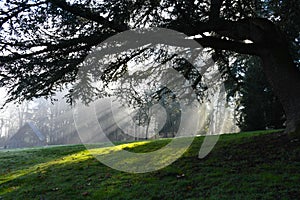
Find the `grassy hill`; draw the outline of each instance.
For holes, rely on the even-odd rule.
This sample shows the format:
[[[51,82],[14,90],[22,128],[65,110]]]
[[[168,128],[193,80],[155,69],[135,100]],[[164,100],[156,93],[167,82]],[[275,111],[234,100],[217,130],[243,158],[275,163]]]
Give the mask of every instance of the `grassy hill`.
[[[14,150],[0,150],[0,199],[40,199],[132,199],[236,199],[300,199],[300,140],[289,137],[282,133],[265,132],[257,132],[223,135],[211,153],[203,159],[198,159],[199,149],[204,137],[197,137],[187,152],[178,160],[171,165],[158,171],[142,174],[134,174],[117,171],[105,166],[89,154],[82,145],[59,146],[55,147]],[[155,140],[137,145],[127,144],[122,144],[122,148],[136,152],[146,152],[155,150],[167,144],[171,140],[165,139],[163,140]]]

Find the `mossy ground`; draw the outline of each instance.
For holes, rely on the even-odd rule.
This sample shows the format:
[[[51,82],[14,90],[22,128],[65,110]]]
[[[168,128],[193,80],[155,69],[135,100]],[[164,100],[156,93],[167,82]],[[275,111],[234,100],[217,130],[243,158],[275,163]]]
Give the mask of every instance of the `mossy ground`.
[[[110,168],[102,164],[92,156],[88,152],[83,145],[76,145],[16,150],[0,150],[0,199],[71,199],[177,199],[281,199],[299,199],[300,195],[300,140],[291,138],[287,135],[282,133],[274,133],[266,131],[257,132],[222,135],[216,146],[208,156],[203,159],[198,158],[199,149],[203,141],[203,137],[197,137],[183,156],[172,164],[160,170],[143,174],[136,174],[121,172]],[[166,139],[162,140],[155,140],[135,146],[131,143],[127,145],[122,144],[126,150],[137,152],[146,152],[155,150],[167,144],[171,140]]]

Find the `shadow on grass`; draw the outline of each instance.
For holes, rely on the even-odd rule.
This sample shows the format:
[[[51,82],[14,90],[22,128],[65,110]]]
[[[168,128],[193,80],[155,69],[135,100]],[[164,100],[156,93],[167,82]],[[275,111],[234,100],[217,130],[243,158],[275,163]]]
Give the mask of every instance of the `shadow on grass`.
[[[291,140],[283,134],[257,134],[251,135],[230,135],[222,136],[212,153],[207,158],[200,160],[196,157],[203,140],[202,136],[196,139],[185,154],[171,165],[154,172],[143,174],[132,174],[117,171],[107,167],[88,154],[80,155],[83,151],[75,152],[59,158],[59,161],[51,160],[50,164],[6,182],[1,186],[3,199],[295,199],[299,198],[300,164],[300,142]],[[167,140],[165,142],[157,141],[130,146],[123,145],[121,148],[134,152],[152,151],[166,144]],[[64,148],[60,150],[68,152],[68,148]],[[102,148],[98,153],[104,152]]]

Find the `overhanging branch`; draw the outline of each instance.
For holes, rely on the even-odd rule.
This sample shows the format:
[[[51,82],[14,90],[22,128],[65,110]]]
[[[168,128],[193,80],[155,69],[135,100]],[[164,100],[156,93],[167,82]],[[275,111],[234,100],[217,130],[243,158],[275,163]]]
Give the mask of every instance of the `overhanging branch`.
[[[103,34],[95,33],[95,34],[88,36],[78,38],[74,38],[69,40],[63,40],[56,44],[44,43],[38,44],[35,46],[48,46],[45,49],[25,54],[16,54],[18,53],[8,56],[0,56],[0,62],[12,62],[18,60],[18,59],[27,58],[37,55],[45,53],[72,47],[75,47],[75,49],[81,48],[82,49],[98,44],[112,35],[108,34]],[[85,44],[83,47],[79,46],[81,44]]]

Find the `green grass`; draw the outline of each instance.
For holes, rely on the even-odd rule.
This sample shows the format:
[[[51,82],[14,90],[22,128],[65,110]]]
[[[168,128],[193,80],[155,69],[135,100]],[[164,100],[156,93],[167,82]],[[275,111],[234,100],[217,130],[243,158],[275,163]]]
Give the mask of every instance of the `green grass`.
[[[203,159],[198,159],[199,149],[203,141],[203,137],[197,137],[183,156],[172,164],[158,171],[142,174],[136,174],[121,172],[110,168],[102,164],[97,160],[81,145],[59,146],[47,148],[38,148],[15,150],[6,150],[0,151],[0,199],[14,199],[104,199],[210,199],[299,199],[300,195],[300,140],[291,138],[285,134],[268,131],[258,131],[246,133],[222,135],[212,152]],[[124,149],[134,152],[145,152],[154,151],[169,143],[169,138],[138,143],[119,144],[114,150]],[[99,154],[108,152],[106,147],[93,150]]]

